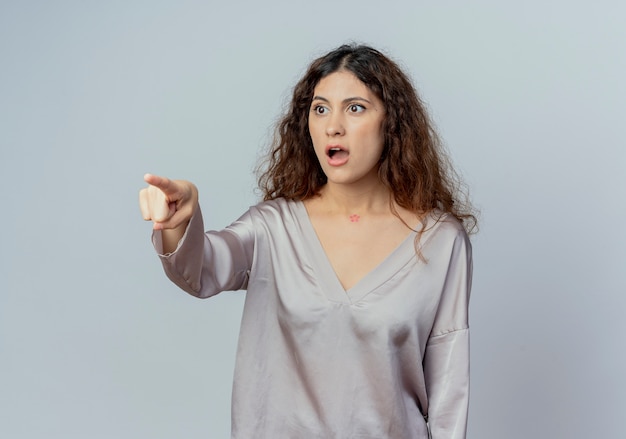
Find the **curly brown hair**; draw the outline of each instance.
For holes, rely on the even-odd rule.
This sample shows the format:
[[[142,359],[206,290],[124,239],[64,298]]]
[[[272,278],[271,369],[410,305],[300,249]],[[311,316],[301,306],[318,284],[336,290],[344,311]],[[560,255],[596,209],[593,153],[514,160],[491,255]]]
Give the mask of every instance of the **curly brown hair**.
[[[260,169],[259,186],[265,201],[281,197],[292,200],[303,200],[316,196],[327,180],[315,154],[308,126],[308,117],[315,87],[321,79],[336,71],[349,71],[367,86],[384,104],[385,115],[382,127],[384,135],[384,147],[379,166],[379,177],[383,184],[389,188],[394,200],[399,206],[419,214],[424,214],[436,211],[453,215],[463,224],[469,234],[477,230],[477,220],[463,184],[454,170],[422,102],[410,80],[394,62],[377,50],[363,45],[343,45],[312,62],[304,76],[295,86],[289,109],[277,126],[273,144],[265,161]]]

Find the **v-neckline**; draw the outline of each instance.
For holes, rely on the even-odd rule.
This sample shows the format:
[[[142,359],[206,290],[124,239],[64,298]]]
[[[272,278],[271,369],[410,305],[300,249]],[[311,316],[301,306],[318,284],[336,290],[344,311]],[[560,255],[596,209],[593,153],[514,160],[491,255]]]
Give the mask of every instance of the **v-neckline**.
[[[412,231],[377,265],[354,284],[351,288],[345,289],[341,283],[319,238],[303,202],[295,201],[295,208],[296,216],[303,232],[303,240],[310,254],[310,258],[315,271],[318,272],[318,281],[324,285],[324,292],[328,300],[348,304],[353,304],[361,300],[391,278],[411,260],[416,257],[414,242],[417,232]]]

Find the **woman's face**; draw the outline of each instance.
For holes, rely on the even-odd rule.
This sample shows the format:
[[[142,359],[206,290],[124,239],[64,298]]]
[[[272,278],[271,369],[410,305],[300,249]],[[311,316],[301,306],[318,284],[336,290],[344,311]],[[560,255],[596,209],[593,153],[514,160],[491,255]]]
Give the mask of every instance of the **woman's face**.
[[[317,157],[329,183],[350,184],[378,181],[378,167],[384,144],[381,128],[384,117],[384,107],[382,101],[362,82],[353,73],[346,71],[337,71],[320,80],[314,90],[309,116],[309,131]]]

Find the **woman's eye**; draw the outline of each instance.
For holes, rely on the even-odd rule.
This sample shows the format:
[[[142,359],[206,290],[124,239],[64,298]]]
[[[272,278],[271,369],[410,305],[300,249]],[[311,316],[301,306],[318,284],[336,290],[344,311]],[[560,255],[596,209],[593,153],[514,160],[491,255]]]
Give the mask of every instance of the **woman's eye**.
[[[314,112],[319,115],[322,115],[327,113],[327,109],[325,107],[321,106],[317,105],[319,106],[315,106],[313,109]]]
[[[351,104],[348,109],[349,109],[350,112],[355,113],[359,113],[365,110],[365,109],[362,105],[358,104]]]

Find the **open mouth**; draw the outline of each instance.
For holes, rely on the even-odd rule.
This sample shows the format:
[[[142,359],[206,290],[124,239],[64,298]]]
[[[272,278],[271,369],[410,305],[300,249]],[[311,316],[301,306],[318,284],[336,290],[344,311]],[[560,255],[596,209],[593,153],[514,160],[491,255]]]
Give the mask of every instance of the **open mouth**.
[[[340,147],[332,147],[328,149],[327,154],[329,158],[343,158],[347,157],[348,153],[348,152]]]

